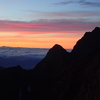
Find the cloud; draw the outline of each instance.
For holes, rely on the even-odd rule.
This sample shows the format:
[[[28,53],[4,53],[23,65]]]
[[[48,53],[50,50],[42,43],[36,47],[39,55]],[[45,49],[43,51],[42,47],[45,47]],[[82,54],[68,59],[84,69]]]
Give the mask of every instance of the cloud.
[[[29,11],[25,11],[31,13],[27,16],[29,19],[33,19],[33,17],[35,17],[39,19],[41,18],[42,19],[52,19],[50,20],[55,19],[67,19],[65,18],[69,19],[68,18],[72,19],[79,18],[83,18],[85,22],[85,20],[91,20],[92,18],[92,21],[100,20],[99,19],[98,15],[99,17],[100,15],[99,11],[88,11],[84,10],[74,11],[66,11],[68,10],[63,11],[49,12],[37,11],[31,10],[27,10]]]
[[[73,1],[64,1],[62,2],[55,3],[52,5],[65,5],[70,4],[75,2]]]
[[[92,27],[92,29],[96,26],[100,26],[100,22],[93,22],[89,21],[86,19],[54,19],[50,20],[43,19],[39,20],[36,20],[28,22],[22,21],[18,21],[4,20],[0,20],[0,32],[18,32],[18,34],[31,34],[31,35],[36,33],[39,34],[48,34],[52,32],[55,33],[60,33],[73,32],[90,30]]]
[[[80,0],[79,3],[82,5],[94,7],[100,7],[100,2],[93,2],[84,0]]]
[[[100,15],[99,11],[65,11],[63,12],[53,12],[49,13],[51,12],[47,13],[46,12],[42,13],[43,15],[49,17],[49,16],[60,17],[85,17],[96,16],[100,16]]]
[[[79,4],[85,6],[87,6],[90,7],[88,6],[93,7],[100,7],[100,2],[95,2],[83,0],[77,0],[79,1],[75,0],[77,1],[73,0],[71,1],[66,1],[55,3],[52,4],[55,5],[63,5],[74,4],[72,3],[77,4]]]

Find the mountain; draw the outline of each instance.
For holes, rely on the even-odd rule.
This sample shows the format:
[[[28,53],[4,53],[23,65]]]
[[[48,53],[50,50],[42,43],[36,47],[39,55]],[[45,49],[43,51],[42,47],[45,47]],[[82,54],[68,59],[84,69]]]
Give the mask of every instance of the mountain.
[[[47,55],[45,57],[43,60],[39,62],[36,66],[34,70],[39,70],[40,68],[44,70],[46,68],[50,67],[50,68],[52,67],[52,68],[55,68],[55,67],[58,68],[59,67],[62,68],[60,67],[63,64],[64,65],[66,63],[66,60],[69,58],[69,52],[66,51],[63,47],[57,44],[54,45],[51,49],[48,51]],[[60,62],[58,63],[58,62]],[[62,67],[63,67],[63,66]],[[44,68],[44,69],[43,68]]]
[[[95,48],[95,47],[100,45],[100,28],[98,27],[97,27],[91,32],[86,32],[82,38],[77,42],[72,51],[71,54],[74,55],[75,58],[77,58],[85,54],[90,51],[90,50]]]
[[[19,98],[22,98],[22,100],[25,96],[28,90],[28,86],[27,82],[28,80],[27,75],[27,71],[23,69],[19,66],[15,66],[15,67],[6,68],[6,69],[1,71],[0,74],[0,100],[19,100]]]
[[[100,46],[98,47],[97,47],[89,52],[85,55],[83,56],[79,59],[78,59],[74,62],[68,66],[67,67],[69,68],[66,68],[55,78],[58,79],[55,84],[48,88],[47,90],[43,91],[41,97],[42,95],[44,100],[46,100],[48,97],[51,98],[47,100],[99,100],[100,98],[100,79],[99,81],[100,77]],[[43,95],[43,94],[45,94],[45,98]]]
[[[31,86],[33,91],[37,91],[35,92],[35,96],[33,92],[33,98],[36,100],[43,98],[41,99],[45,100],[74,100],[76,97],[78,100],[78,96],[76,95],[82,95],[81,92],[81,88],[83,85],[84,84],[88,85],[88,83],[84,83],[85,79],[86,79],[89,81],[91,81],[93,75],[91,74],[94,74],[94,77],[98,77],[99,79],[99,76],[95,76],[96,72],[97,74],[99,69],[100,68],[92,66],[91,64],[96,65],[94,64],[99,62],[93,59],[98,59],[97,57],[99,56],[100,50],[100,45],[99,47],[100,41],[100,28],[98,27],[97,27],[91,32],[86,32],[84,36],[77,42],[73,49],[71,53],[67,53],[67,55],[67,56],[61,56],[57,57],[58,54],[64,50],[65,49],[60,49],[62,50],[58,53],[58,49],[57,47],[61,48],[61,46],[55,46],[48,52],[46,57],[38,64],[32,72],[31,76],[34,78],[30,81],[32,84]],[[94,91],[87,90],[89,95],[93,95],[94,93]],[[97,71],[93,72],[93,73],[88,70],[88,67],[92,72],[94,68]],[[88,100],[89,98],[89,96],[88,96],[83,100]],[[97,100],[99,100],[99,97],[95,97],[95,94],[94,97]],[[97,92],[97,94],[98,96],[100,91]],[[88,80],[87,78],[89,77],[90,79]],[[95,83],[98,84],[100,83],[100,82]],[[85,85],[84,88],[87,88]],[[92,92],[91,94],[88,92]],[[66,54],[62,53],[65,55],[66,55]],[[57,49],[54,48],[56,47]],[[95,86],[94,88],[96,89]],[[92,99],[90,96],[91,99],[92,100]],[[88,75],[89,74],[91,75]],[[42,98],[39,98],[40,97]]]
[[[2,92],[2,94],[0,94],[0,100],[41,100],[39,99],[46,100],[100,100],[100,28],[96,27],[93,31],[89,32],[86,32],[82,38],[77,42],[73,49],[71,53],[67,52],[63,47],[57,44],[52,47],[48,52],[44,59],[39,62],[34,69],[30,70],[25,70],[20,67],[21,66],[11,67],[0,71],[0,92]]]
[[[69,53],[61,46],[57,44],[53,46],[48,52],[44,59],[39,63],[38,63],[34,69],[30,71],[30,87],[32,87],[32,90],[35,91],[35,96],[37,96],[40,92],[41,94],[41,91],[47,88],[52,84],[55,82],[51,80],[53,79],[52,78],[59,74],[63,69],[65,66],[66,68],[67,63],[66,62],[69,57]]]

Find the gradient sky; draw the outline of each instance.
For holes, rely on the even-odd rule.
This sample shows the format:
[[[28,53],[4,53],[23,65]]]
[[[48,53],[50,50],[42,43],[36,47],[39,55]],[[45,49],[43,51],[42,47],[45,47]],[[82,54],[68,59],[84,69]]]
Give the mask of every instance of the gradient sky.
[[[86,31],[92,31],[96,26],[100,27],[100,1],[98,0],[0,0],[0,46],[4,46],[21,47],[25,47],[44,48],[51,48],[54,44],[58,44],[62,45],[65,49],[73,48],[73,47],[78,39],[80,39]]]

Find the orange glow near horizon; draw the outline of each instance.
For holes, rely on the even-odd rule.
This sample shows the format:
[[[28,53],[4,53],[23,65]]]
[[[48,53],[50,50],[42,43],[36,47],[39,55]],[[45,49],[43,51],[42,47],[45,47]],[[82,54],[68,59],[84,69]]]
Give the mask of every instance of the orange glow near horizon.
[[[25,21],[18,21],[4,20],[0,20],[0,46],[20,47],[35,48],[50,48],[56,44],[58,44],[62,46],[63,48],[68,49],[72,49],[73,47],[76,43],[82,36],[84,33],[85,32],[90,30],[90,28],[88,29],[86,28],[90,25],[91,29],[93,27],[94,23],[90,24],[92,23],[85,24],[87,23],[83,23],[83,19],[81,22],[80,18],[78,23],[76,20],[60,19],[59,20],[55,19],[56,20],[40,20],[27,22]],[[70,22],[72,23],[69,23]]]
[[[65,48],[66,49],[72,49],[74,45],[75,45],[77,40],[79,40],[80,37],[64,37],[63,35],[61,36],[46,36],[42,34],[38,34],[30,36],[20,35],[16,35],[16,33],[12,34],[14,33],[7,33],[6,35],[6,33],[0,36],[0,46],[5,46],[16,47],[20,47],[35,48],[50,48],[56,44],[58,44]],[[24,32],[23,33],[24,35]]]

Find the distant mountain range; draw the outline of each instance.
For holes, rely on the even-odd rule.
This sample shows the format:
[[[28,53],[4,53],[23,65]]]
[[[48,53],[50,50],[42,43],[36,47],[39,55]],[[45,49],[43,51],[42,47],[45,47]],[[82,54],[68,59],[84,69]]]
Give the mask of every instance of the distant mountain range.
[[[1,92],[0,96],[0,100],[100,100],[100,28],[96,27],[92,32],[86,32],[84,36],[77,42],[73,49],[70,53],[66,51],[63,47],[57,44],[54,45],[48,52],[44,59],[39,62],[34,69],[30,70],[26,70],[22,69],[19,65],[15,67],[5,68],[7,69],[2,69],[0,72],[0,92]]]

